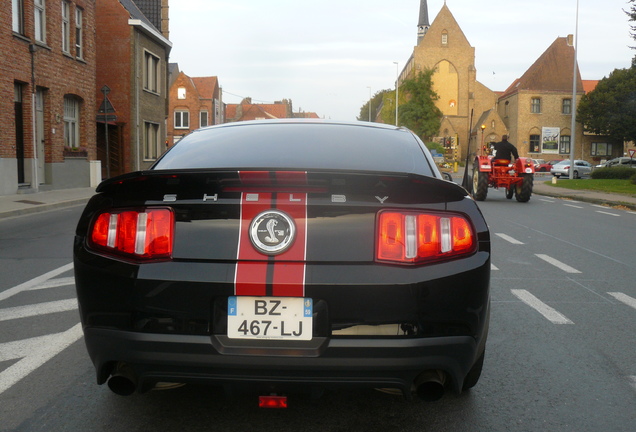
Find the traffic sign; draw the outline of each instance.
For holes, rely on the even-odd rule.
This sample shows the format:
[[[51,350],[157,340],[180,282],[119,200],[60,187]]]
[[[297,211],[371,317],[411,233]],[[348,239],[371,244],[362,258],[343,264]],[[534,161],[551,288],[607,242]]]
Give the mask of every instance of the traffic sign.
[[[633,158],[636,153],[636,149],[629,149],[628,151],[631,159],[632,158]]]

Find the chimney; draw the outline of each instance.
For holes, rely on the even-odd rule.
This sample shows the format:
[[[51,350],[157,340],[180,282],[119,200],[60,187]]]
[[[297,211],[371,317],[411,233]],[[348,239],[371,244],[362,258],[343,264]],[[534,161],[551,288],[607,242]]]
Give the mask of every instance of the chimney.
[[[574,46],[574,36],[573,34],[569,34],[567,37],[567,42],[568,46]]]

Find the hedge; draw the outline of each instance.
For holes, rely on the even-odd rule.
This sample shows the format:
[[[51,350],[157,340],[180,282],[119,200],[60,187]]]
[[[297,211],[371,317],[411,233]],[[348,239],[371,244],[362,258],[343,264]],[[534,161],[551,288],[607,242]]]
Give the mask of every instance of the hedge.
[[[591,178],[596,179],[629,179],[636,174],[636,170],[634,168],[624,167],[604,167],[595,169],[591,174]]]

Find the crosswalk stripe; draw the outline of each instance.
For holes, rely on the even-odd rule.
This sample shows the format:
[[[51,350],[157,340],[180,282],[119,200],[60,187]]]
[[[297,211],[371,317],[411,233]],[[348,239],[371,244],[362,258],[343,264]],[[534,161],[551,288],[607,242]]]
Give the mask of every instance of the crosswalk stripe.
[[[547,262],[568,273],[581,273],[581,272],[566,264],[565,264],[558,260],[547,255],[543,254],[535,254],[537,257]]]
[[[518,290],[514,289],[510,292],[527,305],[534,309],[554,324],[575,324],[562,314],[546,304],[526,290]]]
[[[502,233],[495,233],[496,235],[512,244],[521,245],[525,244],[524,243],[518,240],[517,240],[510,236],[506,234]]]
[[[47,335],[46,343],[35,346],[32,340],[27,340],[27,347],[32,348],[21,360],[11,365],[0,373],[0,394],[11,387],[25,377],[82,337],[82,326],[78,323],[67,331],[55,334]],[[10,342],[14,354],[21,354],[27,351],[23,348],[16,347],[15,342]],[[0,344],[0,352],[4,352],[4,348],[5,344]]]
[[[4,321],[48,314],[73,310],[78,308],[77,299],[69,299],[65,300],[61,300],[24,306],[12,307],[13,308],[0,309],[0,321]]]
[[[608,292],[608,294],[615,298],[617,300],[635,309],[636,309],[636,299],[633,298],[623,293],[617,292]]]
[[[70,270],[73,268],[73,263],[70,263],[63,266],[48,272],[35,278],[16,286],[1,292],[0,293],[0,301],[4,300],[23,291],[27,291],[60,274]]]

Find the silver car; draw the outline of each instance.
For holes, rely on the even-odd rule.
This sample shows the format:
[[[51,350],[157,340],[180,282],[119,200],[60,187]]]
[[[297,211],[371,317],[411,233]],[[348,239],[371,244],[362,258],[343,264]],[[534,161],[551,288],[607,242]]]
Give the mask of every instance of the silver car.
[[[574,160],[573,178],[579,178],[583,175],[589,175],[594,167],[589,162],[582,160]],[[570,160],[563,160],[553,166],[550,172],[554,176],[558,178],[562,176],[569,177],[570,164]]]
[[[615,158],[596,166],[599,167],[627,167],[636,168],[636,159],[628,157],[618,157],[620,158]]]

